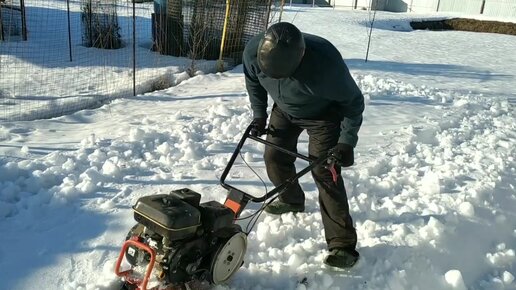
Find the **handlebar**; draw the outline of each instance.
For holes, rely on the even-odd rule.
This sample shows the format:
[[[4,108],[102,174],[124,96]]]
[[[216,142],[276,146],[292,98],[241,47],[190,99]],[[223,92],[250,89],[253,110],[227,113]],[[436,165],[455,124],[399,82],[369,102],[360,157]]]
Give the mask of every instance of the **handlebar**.
[[[255,202],[262,202],[282,192],[289,186],[295,182],[301,177],[316,167],[326,162],[333,157],[326,156],[315,159],[309,157],[295,152],[293,152],[278,146],[261,138],[253,136],[250,133],[252,127],[250,124],[245,131],[230,159],[220,178],[220,182],[221,186],[230,191],[236,191],[242,193],[245,199]],[[269,191],[260,197],[255,197],[244,192],[226,183],[226,178],[243,146],[248,138],[285,153],[291,155],[309,162],[308,166],[301,170],[292,177],[287,180],[279,186]]]

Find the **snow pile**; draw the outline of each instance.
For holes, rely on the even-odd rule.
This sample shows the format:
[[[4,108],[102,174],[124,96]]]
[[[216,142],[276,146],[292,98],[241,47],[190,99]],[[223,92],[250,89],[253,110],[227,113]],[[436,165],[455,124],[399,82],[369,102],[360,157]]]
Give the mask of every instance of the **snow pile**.
[[[447,283],[454,289],[461,290],[465,290],[467,289],[464,283],[461,272],[457,270],[451,270],[447,272],[446,271],[445,278]]]
[[[0,201],[0,219],[14,216],[20,211],[32,209],[48,203],[66,203],[84,195],[90,195],[110,184],[122,184],[126,180],[139,176],[148,176],[154,180],[181,179],[185,177],[185,170],[171,171],[171,168],[179,168],[188,165],[195,170],[211,170],[227,162],[227,158],[220,156],[210,156],[210,150],[216,150],[210,136],[215,136],[220,141],[232,141],[240,137],[237,132],[241,132],[248,124],[248,108],[234,109],[224,108],[219,105],[205,109],[211,120],[191,122],[169,132],[144,127],[130,129],[127,139],[105,140],[99,139],[93,134],[82,140],[80,148],[72,152],[54,152],[40,159],[7,162],[0,167],[1,196]],[[223,108],[227,114],[219,114]],[[220,125],[215,127],[212,123]]]

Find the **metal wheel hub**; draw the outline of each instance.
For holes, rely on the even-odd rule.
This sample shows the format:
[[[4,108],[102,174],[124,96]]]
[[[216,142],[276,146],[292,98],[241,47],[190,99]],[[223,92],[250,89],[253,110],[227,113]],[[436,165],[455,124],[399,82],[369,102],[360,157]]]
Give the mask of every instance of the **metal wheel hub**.
[[[237,232],[223,244],[221,244],[214,257],[211,269],[213,284],[219,284],[225,282],[239,269],[243,262],[247,246],[247,236],[241,232]]]

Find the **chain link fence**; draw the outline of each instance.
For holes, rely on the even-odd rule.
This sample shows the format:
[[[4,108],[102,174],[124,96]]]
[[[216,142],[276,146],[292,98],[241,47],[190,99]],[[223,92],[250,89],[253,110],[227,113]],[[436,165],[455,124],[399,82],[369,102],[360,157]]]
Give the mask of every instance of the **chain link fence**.
[[[59,116],[83,109],[95,107],[115,98],[131,96],[172,86],[187,74],[194,75],[199,71],[214,72],[217,67],[227,69],[240,63],[243,47],[250,37],[265,30],[270,20],[272,6],[270,0],[98,0],[0,0],[0,121],[29,120]]]

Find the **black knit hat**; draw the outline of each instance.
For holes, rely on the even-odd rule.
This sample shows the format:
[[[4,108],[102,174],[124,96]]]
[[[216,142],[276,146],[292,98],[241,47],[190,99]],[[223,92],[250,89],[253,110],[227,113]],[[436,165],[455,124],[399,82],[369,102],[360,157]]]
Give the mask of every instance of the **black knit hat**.
[[[262,72],[268,76],[277,79],[290,77],[295,71],[299,65],[303,57],[305,49],[305,44],[303,36],[300,30],[292,24],[287,22],[281,22],[273,25],[268,28],[263,38],[258,47],[257,55],[258,59],[258,64]]]

